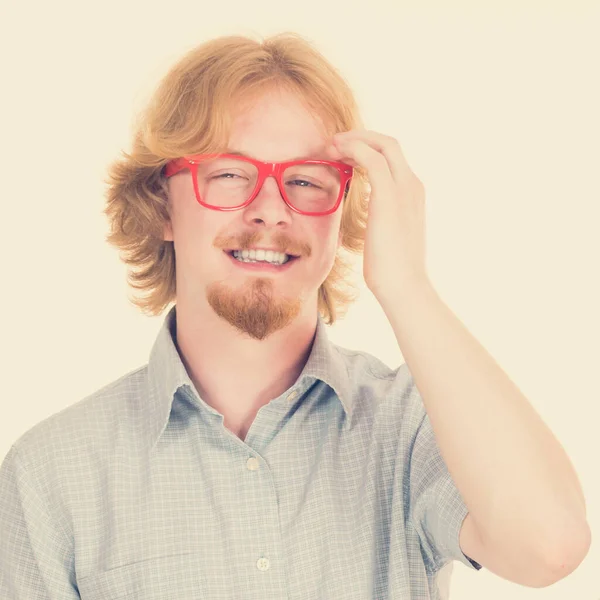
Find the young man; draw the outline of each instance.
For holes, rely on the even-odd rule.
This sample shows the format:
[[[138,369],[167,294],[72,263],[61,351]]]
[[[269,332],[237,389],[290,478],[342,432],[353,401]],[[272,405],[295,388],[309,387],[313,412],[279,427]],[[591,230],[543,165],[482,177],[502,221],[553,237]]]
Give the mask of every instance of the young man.
[[[297,380],[307,362],[316,329],[319,288],[330,272],[340,243],[341,209],[323,216],[310,216],[296,213],[284,202],[276,178],[268,177],[250,205],[235,211],[213,210],[200,206],[195,196],[190,170],[186,168],[168,179],[171,219],[165,228],[165,240],[174,241],[177,274],[176,339],[183,361],[200,397],[224,416],[224,425],[243,440],[261,407],[290,389]],[[257,100],[234,120],[228,148],[262,161],[288,161],[296,157],[332,159],[335,151],[315,120],[299,100],[290,94],[272,92]],[[310,193],[315,208],[321,197],[337,201],[340,175],[333,169],[309,169],[306,164],[288,168],[283,185],[292,197],[304,201]],[[240,201],[247,201],[252,190],[246,181],[251,164],[222,160],[211,165],[216,174],[205,189],[211,200],[219,193],[229,199],[233,194],[244,193]],[[251,256],[259,262],[243,262],[234,258],[233,251],[249,249],[280,252],[293,257],[281,265],[271,256]],[[322,171],[326,185],[338,184],[334,194],[312,192]]]
[[[442,598],[448,595],[448,576],[454,559],[475,570],[482,566],[520,584],[541,587],[566,576],[587,552],[584,508],[577,481],[563,452],[520,393],[456,320],[434,292],[425,272],[423,190],[392,138],[362,129],[346,87],[319,55],[295,37],[282,37],[263,47],[243,38],[216,40],[189,54],[163,82],[128,160],[113,166],[108,210],[113,230],[110,240],[127,252],[126,261],[139,269],[132,281],[152,294],[137,304],[155,314],[173,300],[147,364],[34,427],[13,444],[0,470],[0,597],[4,599],[331,598]],[[328,341],[325,327],[347,303],[340,286],[340,248],[358,250],[364,240],[364,279],[387,312],[407,362],[392,371],[368,353],[345,350]],[[365,231],[364,178],[366,172],[372,188]],[[334,142],[331,132],[351,131]],[[499,421],[512,438],[495,428]]]

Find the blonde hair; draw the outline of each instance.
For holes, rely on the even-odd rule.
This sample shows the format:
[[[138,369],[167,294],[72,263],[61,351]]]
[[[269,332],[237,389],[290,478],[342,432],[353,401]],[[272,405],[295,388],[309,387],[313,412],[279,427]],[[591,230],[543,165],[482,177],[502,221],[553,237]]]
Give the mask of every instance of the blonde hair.
[[[173,242],[164,240],[164,226],[169,220],[167,187],[163,169],[168,161],[185,155],[218,152],[227,146],[233,109],[240,106],[236,99],[245,103],[271,88],[296,93],[320,120],[328,134],[363,127],[351,89],[334,67],[306,40],[296,33],[286,32],[258,41],[242,36],[226,36],[213,39],[188,51],[163,77],[134,128],[132,150],[110,164],[108,170],[105,214],[109,220],[110,232],[106,241],[120,250],[121,258],[129,268],[128,284],[147,294],[129,300],[146,314],[157,316],[176,300],[175,255]],[[352,181],[342,208],[341,225],[341,249],[356,254],[364,251],[369,185],[365,170],[355,166]],[[327,325],[346,314],[349,304],[356,300],[356,288],[345,280],[352,265],[337,252],[331,272],[318,290],[318,310]]]

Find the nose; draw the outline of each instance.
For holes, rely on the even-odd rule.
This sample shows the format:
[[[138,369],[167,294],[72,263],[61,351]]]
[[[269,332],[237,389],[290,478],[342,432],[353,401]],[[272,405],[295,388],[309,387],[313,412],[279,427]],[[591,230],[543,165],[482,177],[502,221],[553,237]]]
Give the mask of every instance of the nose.
[[[291,218],[291,210],[285,202],[274,175],[271,174],[266,177],[262,187],[258,192],[256,196],[250,204],[245,210],[245,218],[251,221],[261,221],[268,225],[275,225],[282,222],[290,222]]]

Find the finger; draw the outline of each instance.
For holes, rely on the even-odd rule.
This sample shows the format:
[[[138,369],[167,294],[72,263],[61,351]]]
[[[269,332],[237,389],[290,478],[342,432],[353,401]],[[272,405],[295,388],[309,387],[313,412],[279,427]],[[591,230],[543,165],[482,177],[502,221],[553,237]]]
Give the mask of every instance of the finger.
[[[388,164],[388,168],[395,183],[399,185],[404,185],[412,182],[417,177],[410,168],[405,158],[399,143],[395,138],[371,130],[359,129],[355,129],[343,133],[342,138],[350,140],[357,139],[362,141],[376,151],[382,154],[385,158]]]
[[[343,156],[351,159],[366,169],[368,176],[370,185],[372,192],[378,196],[385,197],[385,196],[392,197],[395,195],[395,183],[389,168],[388,161],[382,153],[378,152],[361,140],[358,139],[348,140],[338,142],[338,146]]]
[[[326,147],[324,155],[326,158],[335,161],[342,161],[343,156],[339,149],[338,149],[334,143]]]

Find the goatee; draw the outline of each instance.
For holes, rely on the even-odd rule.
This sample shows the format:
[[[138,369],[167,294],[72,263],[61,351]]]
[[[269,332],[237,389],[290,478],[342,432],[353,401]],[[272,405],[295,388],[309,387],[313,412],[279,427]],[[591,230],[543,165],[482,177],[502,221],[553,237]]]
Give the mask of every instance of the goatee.
[[[275,297],[275,282],[269,278],[254,277],[247,280],[242,288],[232,289],[222,282],[212,283],[207,290],[207,300],[217,315],[225,320],[238,330],[256,340],[262,340],[277,331],[282,329],[291,323],[298,315],[301,309],[301,298],[290,299],[283,296]]]

